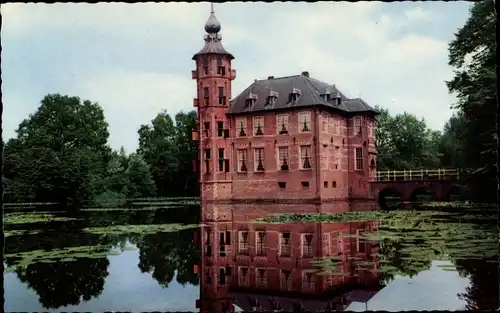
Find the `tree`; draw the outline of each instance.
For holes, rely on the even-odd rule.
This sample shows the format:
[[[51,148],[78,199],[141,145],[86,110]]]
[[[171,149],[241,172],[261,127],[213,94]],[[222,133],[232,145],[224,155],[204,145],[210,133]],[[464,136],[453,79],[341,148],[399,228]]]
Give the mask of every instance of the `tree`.
[[[108,136],[108,125],[105,119],[102,108],[97,104],[86,100],[82,102],[78,97],[63,96],[59,94],[49,94],[43,98],[37,111],[21,122],[17,130],[17,137],[8,141],[5,148],[5,176],[11,182],[8,190],[9,200],[26,201],[32,200],[43,201],[59,201],[76,203],[84,199],[91,197],[98,191],[101,175],[109,158],[110,148],[106,145]]]
[[[496,14],[493,0],[487,0],[474,3],[470,10],[470,15],[464,26],[455,34],[455,38],[449,45],[449,65],[454,68],[454,78],[447,83],[449,91],[457,95],[458,101],[454,106],[463,116],[464,121],[463,140],[462,147],[464,162],[471,171],[460,176],[468,191],[468,197],[472,200],[477,200],[483,202],[497,202],[497,195],[496,164],[497,158],[496,152],[498,143],[496,128],[498,121],[496,111],[498,101],[496,87],[497,83],[496,72]]]
[[[433,131],[428,128],[425,120],[419,119],[413,115],[408,113],[399,114],[395,116],[391,116],[387,109],[376,107],[380,113],[376,121],[376,144],[378,151],[378,169],[382,170],[387,169],[397,170],[423,168],[432,168],[439,165],[437,146],[440,141],[441,133],[438,131]]]
[[[129,166],[125,173],[127,176],[128,185],[127,190],[127,198],[148,197],[156,195],[156,186],[151,173],[149,165],[148,165],[140,154],[135,154],[130,157]]]

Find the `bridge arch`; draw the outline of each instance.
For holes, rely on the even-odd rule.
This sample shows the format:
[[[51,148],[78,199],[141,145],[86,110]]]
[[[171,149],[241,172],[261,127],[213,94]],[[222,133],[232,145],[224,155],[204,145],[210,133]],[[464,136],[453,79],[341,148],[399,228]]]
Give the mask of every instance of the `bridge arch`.
[[[401,192],[396,188],[389,186],[379,191],[378,196],[378,201],[381,208],[381,209],[386,210],[392,210],[400,207],[403,197]],[[394,198],[392,199],[388,199],[389,197]]]
[[[430,197],[432,201],[436,201],[438,197],[437,196],[437,192],[434,188],[427,186],[419,186],[415,188],[411,191],[411,193],[409,199],[410,202],[416,202],[419,200],[419,196],[425,196]]]

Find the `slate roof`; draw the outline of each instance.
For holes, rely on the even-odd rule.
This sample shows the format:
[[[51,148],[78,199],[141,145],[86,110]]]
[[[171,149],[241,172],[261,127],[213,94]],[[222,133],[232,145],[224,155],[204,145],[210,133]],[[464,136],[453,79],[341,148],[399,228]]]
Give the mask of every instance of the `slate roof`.
[[[229,56],[231,60],[234,59],[234,56],[226,50],[223,46],[221,42],[222,38],[218,33],[214,34],[206,34],[205,37],[205,43],[203,48],[191,58],[195,60],[198,55],[211,54],[225,55]]]
[[[332,109],[346,114],[351,113],[359,113],[363,112],[377,114],[377,111],[360,98],[349,99],[333,85],[318,80],[310,77],[306,72],[299,75],[267,79],[261,80],[257,80],[243,91],[242,93],[231,100],[228,114],[241,114],[253,112],[266,111],[301,107],[320,106]],[[268,97],[272,91],[277,92],[279,96],[273,105],[266,105]],[[254,105],[246,108],[245,109],[246,101],[250,93],[256,95],[257,99]],[[290,93],[295,89],[299,89],[301,93],[296,102],[290,102]],[[329,92],[331,100],[327,102],[322,95]],[[339,94],[341,101],[339,106],[333,99]]]

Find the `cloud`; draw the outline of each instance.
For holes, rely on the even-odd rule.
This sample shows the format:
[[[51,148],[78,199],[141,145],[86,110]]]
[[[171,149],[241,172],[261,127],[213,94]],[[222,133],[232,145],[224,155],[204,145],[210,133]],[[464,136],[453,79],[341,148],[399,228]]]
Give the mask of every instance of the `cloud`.
[[[209,14],[209,3],[151,3],[129,4],[122,3],[74,4],[3,4],[2,55],[5,136],[10,137],[18,123],[34,111],[44,95],[53,92],[73,95],[101,103],[110,124],[110,143],[115,149],[122,145],[132,152],[137,144],[137,129],[141,124],[149,123],[160,110],[165,109],[174,114],[181,110],[191,110],[196,90],[190,72],[195,67],[191,58],[203,45],[203,26]],[[452,2],[444,6],[430,3],[408,4],[371,2],[269,3],[242,3],[216,4],[216,14],[222,25],[223,44],[236,58],[232,65],[237,71],[237,78],[233,83],[233,97],[256,79],[271,76],[294,75],[306,70],[315,78],[335,84],[349,96],[356,97],[360,94],[369,104],[385,106],[395,113],[406,111],[424,117],[432,128],[440,128],[451,114],[448,106],[455,100],[447,92],[444,80],[451,78],[451,70],[447,64],[447,44],[456,28],[464,23],[468,6]]]

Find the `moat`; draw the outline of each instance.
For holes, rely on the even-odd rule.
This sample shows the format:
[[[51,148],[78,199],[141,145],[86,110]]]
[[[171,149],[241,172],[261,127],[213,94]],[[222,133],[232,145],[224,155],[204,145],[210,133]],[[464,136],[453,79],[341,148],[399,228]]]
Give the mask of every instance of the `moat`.
[[[498,233],[495,214],[482,209],[466,210],[462,208],[404,210],[385,212],[376,210],[357,213],[349,212],[342,214],[310,213],[273,216],[266,214],[273,211],[294,213],[305,211],[297,207],[254,206],[252,210],[239,206],[221,208],[205,207],[202,211],[216,214],[200,216],[200,206],[179,205],[170,208],[147,210],[84,211],[70,214],[50,212],[42,208],[33,208],[25,212],[5,213],[5,311],[199,311],[203,312],[262,311],[389,310],[426,310],[497,309],[499,305],[498,294]],[[46,212],[29,213],[35,209]]]

